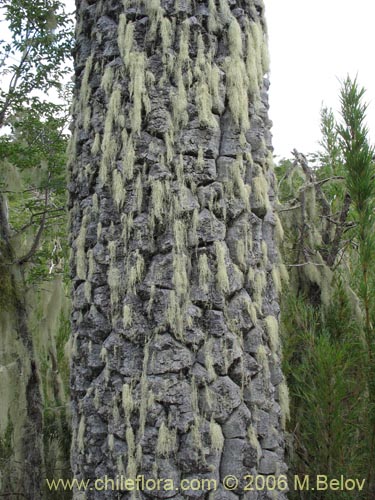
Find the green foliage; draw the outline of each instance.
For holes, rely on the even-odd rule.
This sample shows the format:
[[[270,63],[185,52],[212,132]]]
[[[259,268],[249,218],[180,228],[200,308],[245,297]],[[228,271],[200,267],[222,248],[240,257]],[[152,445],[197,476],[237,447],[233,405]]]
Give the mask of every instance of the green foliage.
[[[309,474],[313,476],[323,472],[334,477],[340,473],[350,477],[356,476],[365,477],[366,467],[364,460],[367,455],[366,448],[363,444],[366,434],[364,418],[365,400],[364,396],[363,350],[357,334],[358,326],[353,318],[353,310],[349,299],[340,283],[336,283],[331,306],[324,312],[308,304],[306,297],[296,297],[292,290],[282,300],[282,321],[284,369],[291,397],[291,421],[289,426],[293,440],[293,451],[290,457],[291,474]],[[324,496],[315,498],[335,498],[334,492],[324,492]],[[338,318],[350,321],[337,323]],[[355,498],[361,498],[357,491]],[[290,498],[298,498],[296,493]],[[304,498],[310,498],[306,492]]]
[[[353,209],[352,216],[354,223],[353,231],[358,255],[358,263],[360,278],[357,287],[358,294],[361,300],[364,312],[364,327],[366,350],[366,377],[368,393],[369,445],[370,456],[374,456],[375,450],[375,331],[374,327],[375,313],[375,266],[374,262],[375,246],[375,168],[374,159],[375,149],[370,143],[368,130],[365,123],[367,106],[363,101],[365,89],[359,87],[356,80],[352,81],[348,76],[343,83],[340,98],[343,123],[338,126],[339,143],[343,153],[346,185]],[[369,467],[368,476],[368,488],[371,495],[375,490],[375,466],[373,462]]]
[[[66,256],[64,211],[65,199],[65,153],[67,142],[66,130],[70,87],[64,88],[60,81],[69,70],[67,64],[70,54],[72,35],[72,18],[65,13],[62,2],[49,0],[32,2],[23,0],[9,2],[1,1],[0,5],[9,31],[8,40],[1,43],[0,56],[0,72],[9,86],[0,92],[0,128],[7,126],[0,138],[0,169],[1,173],[0,190],[7,197],[9,212],[9,235],[15,262],[19,259],[25,263],[33,259],[27,278],[31,282],[41,281],[57,270],[62,273],[64,266],[64,253]],[[60,103],[54,103],[46,93],[53,89],[58,92]]]
[[[28,378],[27,367],[35,362],[40,380],[37,384],[42,394],[44,428],[43,440],[45,471],[48,476],[69,476],[70,434],[66,409],[66,394],[69,378],[69,366],[64,352],[70,328],[63,299],[63,279],[67,279],[66,198],[66,150],[68,137],[67,130],[71,85],[64,86],[62,82],[70,70],[68,64],[72,43],[72,18],[65,13],[63,3],[57,0],[14,0],[8,1],[0,0],[4,36],[0,48],[0,74],[5,84],[0,92],[0,207],[1,211],[0,230],[1,243],[0,260],[0,314],[11,307],[16,325],[8,338],[2,329],[4,347],[0,354],[0,365],[8,366],[9,353],[16,352],[21,364],[16,376],[12,372],[8,382],[13,401],[3,401],[5,408],[10,408],[7,431],[1,436],[0,455],[7,455],[9,475],[1,463],[2,476],[1,493],[9,486],[9,492],[20,484],[20,458],[25,445],[23,433],[33,426],[33,416],[26,408],[24,380]],[[27,328],[32,334],[28,340],[31,346],[26,353],[21,337],[16,335],[19,318],[27,323]],[[47,492],[46,497],[57,500],[72,497],[70,492],[55,493]],[[35,447],[41,444],[41,436],[37,436]],[[18,404],[22,411],[13,411]],[[8,475],[10,483],[2,481]],[[15,384],[20,387],[20,393],[15,388]],[[33,438],[26,440],[34,444]]]
[[[25,107],[36,109],[46,104],[47,101],[43,101],[32,92],[36,90],[46,92],[53,88],[61,88],[62,77],[70,71],[66,66],[72,44],[72,18],[65,13],[62,2],[55,0],[38,0],[34,1],[26,0],[0,0],[0,7],[10,32],[10,40],[2,41],[0,51],[0,73],[9,80],[8,89],[0,91],[0,127],[6,124],[9,118],[19,112],[23,112]]]
[[[294,150],[294,160],[283,161],[277,170],[281,202],[280,215],[285,233],[282,247],[290,278],[290,286],[287,294],[283,294],[281,303],[284,368],[291,396],[291,421],[289,426],[292,436],[294,449],[290,458],[292,474],[328,474],[367,478],[367,492],[339,493],[344,498],[372,498],[374,475],[372,464],[375,446],[375,364],[374,334],[373,327],[375,306],[374,295],[375,274],[372,256],[375,252],[374,221],[375,195],[373,150],[365,123],[366,106],[363,102],[364,89],[359,88],[357,82],[347,78],[343,83],[341,92],[342,122],[338,124],[331,110],[323,108],[321,150],[310,159],[316,163],[311,167],[307,158]],[[324,492],[324,495],[304,493],[301,498],[328,499],[335,496],[333,492]]]

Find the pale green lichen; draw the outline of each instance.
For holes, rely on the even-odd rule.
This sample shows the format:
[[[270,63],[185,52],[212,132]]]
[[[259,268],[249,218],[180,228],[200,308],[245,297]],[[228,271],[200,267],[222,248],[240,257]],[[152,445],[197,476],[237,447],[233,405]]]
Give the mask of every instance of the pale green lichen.
[[[176,294],[178,299],[186,297],[188,292],[189,286],[189,282],[187,272],[187,256],[184,254],[174,253],[173,258],[173,282]]]
[[[254,282],[253,281],[254,295],[254,301],[257,305],[260,309],[261,308],[263,301],[263,293],[266,287],[267,281],[266,274],[263,270],[259,270],[255,275]]]
[[[248,79],[244,62],[240,57],[227,57],[224,65],[225,69],[226,77],[227,96],[230,110],[235,124],[242,130],[248,130],[250,126],[248,106]]]
[[[280,404],[281,412],[281,421],[282,427],[285,431],[286,426],[286,422],[290,419],[289,396],[289,391],[285,381],[284,379],[278,386],[279,404]]]
[[[211,417],[210,424],[210,435],[211,449],[217,452],[221,452],[223,448],[224,444],[224,438],[222,430],[220,425],[216,423],[214,419],[212,418]]]
[[[100,150],[100,134],[98,133],[96,133],[95,136],[91,149],[91,153],[94,155],[98,154]]]
[[[270,373],[268,357],[267,352],[265,348],[262,344],[260,344],[257,351],[256,355],[256,359],[259,365],[261,366],[264,377],[266,382],[270,380]]]
[[[124,328],[126,328],[132,325],[132,310],[130,305],[128,304],[124,304],[123,309],[123,322]]]
[[[208,6],[209,10],[208,23],[208,29],[211,33],[215,33],[218,29],[218,25],[219,23],[218,18],[218,14],[216,5],[215,0],[209,0]]]
[[[211,272],[209,267],[207,255],[206,254],[202,254],[199,256],[198,263],[199,285],[202,290],[204,293],[208,293],[209,289],[209,284],[211,281]]]
[[[135,192],[135,196],[136,210],[141,213],[142,204],[143,200],[143,190],[142,175],[143,174],[139,173],[135,182],[134,191]]]
[[[123,60],[125,68],[128,68],[130,61],[130,54],[132,50],[134,41],[134,25],[131,21],[127,22],[126,15],[123,13],[121,13],[119,18],[118,35],[118,44],[121,56]]]
[[[276,212],[275,214],[275,238],[278,244],[281,244],[284,238],[284,232],[280,218]]]
[[[121,209],[125,201],[126,197],[126,191],[124,187],[124,183],[122,175],[117,169],[115,169],[112,174],[112,190],[113,198],[117,207]]]
[[[151,41],[155,40],[158,29],[160,23],[163,18],[164,9],[160,6],[160,0],[148,0],[145,3],[146,9],[146,13],[149,18],[149,23],[147,35],[147,38]]]
[[[132,394],[132,389],[131,385],[127,384],[124,384],[122,388],[122,405],[127,423],[129,426],[130,421],[130,417],[134,409],[134,402]]]
[[[236,241],[235,246],[237,260],[240,266],[243,268],[246,266],[246,258],[247,254],[245,242],[241,239],[240,239]]]
[[[265,323],[267,334],[268,332],[269,343],[271,350],[272,354],[276,354],[278,352],[280,340],[279,339],[279,334],[278,323],[277,319],[273,316],[268,315],[265,319]]]
[[[107,110],[104,128],[103,139],[101,147],[102,155],[100,166],[99,177],[103,185],[107,183],[108,172],[112,171],[118,151],[118,143],[113,134],[113,126],[119,124],[119,115],[118,111],[121,106],[121,93],[120,89],[117,85],[112,91]]]
[[[216,372],[214,366],[214,362],[212,353],[213,349],[213,341],[211,337],[206,343],[205,348],[205,367],[208,373],[209,378],[211,382],[217,378]]]
[[[177,444],[176,440],[177,436],[176,432],[176,428],[172,429],[168,428],[163,421],[159,429],[158,434],[156,449],[156,454],[159,456],[168,456],[176,450],[176,446]]]
[[[142,123],[142,110],[144,109],[147,115],[151,109],[151,105],[146,86],[145,78],[146,66],[146,58],[144,52],[131,52],[129,58],[130,86],[129,90],[131,98],[133,102],[131,113],[131,125],[133,134],[140,134]]]
[[[227,293],[229,290],[229,280],[225,260],[226,253],[225,248],[223,243],[219,241],[220,242],[215,242],[216,258],[217,262],[216,281],[218,289],[223,293]]]
[[[268,263],[268,249],[267,244],[265,240],[262,240],[261,244],[262,258],[263,263],[264,267],[267,267]]]
[[[136,449],[135,444],[135,439],[134,432],[130,424],[126,428],[125,436],[128,449],[127,452],[128,464],[127,462],[126,475],[129,477],[137,477],[137,466],[135,456]]]
[[[169,50],[171,46],[172,42],[173,30],[172,24],[168,18],[167,17],[163,17],[160,22],[160,31],[162,42],[162,46],[163,54],[166,54]]]
[[[77,443],[78,451],[82,453],[84,452],[85,446],[85,442],[84,438],[86,429],[85,422],[85,416],[81,415],[78,428],[77,437]]]
[[[242,155],[238,155],[234,163],[231,168],[232,172],[233,179],[236,187],[237,187],[238,193],[240,198],[244,204],[246,209],[250,211],[250,200],[251,186],[245,183],[243,179],[245,171]]]
[[[189,117],[187,111],[187,95],[184,83],[183,81],[181,69],[179,68],[177,71],[176,77],[177,89],[175,93],[172,97],[172,107],[173,125],[177,130],[187,125]]]
[[[198,118],[200,125],[209,127],[213,128],[217,128],[218,124],[216,119],[212,112],[212,108],[213,104],[211,96],[209,87],[206,81],[201,76],[200,82],[197,84],[195,98],[198,111]]]
[[[222,19],[223,24],[229,23],[233,18],[233,16],[227,0],[221,0],[219,1],[220,9],[220,15]]]
[[[140,254],[138,249],[136,249],[133,259],[129,259],[127,266],[128,270],[128,278],[127,289],[133,293],[135,293],[135,285],[140,282],[143,276],[144,268],[144,260],[142,255]]]
[[[83,216],[78,236],[76,240],[76,271],[78,279],[86,280],[87,267],[86,260],[86,254],[85,250],[86,236],[87,226],[89,218],[87,212]]]
[[[109,97],[111,92],[115,77],[114,76],[114,70],[112,66],[108,65],[105,68],[101,81],[101,87],[105,92],[106,96]]]
[[[257,455],[257,463],[259,463],[259,461],[262,455],[262,449],[260,444],[255,430],[253,426],[251,425],[250,425],[247,430],[247,436],[252,447],[256,449]]]
[[[120,270],[112,265],[110,265],[107,275],[107,281],[110,289],[111,301],[112,307],[115,308],[119,301],[119,296],[121,284],[121,279]]]
[[[282,282],[280,274],[280,268],[277,266],[273,266],[272,272],[271,273],[273,281],[275,288],[276,293],[278,294],[281,292],[282,288]]]
[[[263,174],[259,174],[259,175],[253,178],[252,183],[253,190],[252,191],[254,198],[255,203],[269,211],[270,205],[268,194],[268,184],[266,179]]]
[[[132,134],[128,135],[125,128],[122,132],[122,147],[121,154],[123,162],[124,170],[124,177],[129,180],[133,179],[134,171],[135,155],[135,151],[133,138]]]
[[[184,322],[184,311],[181,309],[179,301],[177,296],[175,290],[171,290],[169,296],[169,300],[166,314],[166,318],[167,322],[171,329],[175,334],[178,339],[184,341],[184,334],[183,330]]]
[[[186,231],[186,227],[185,223],[181,220],[178,219],[174,221],[173,226],[174,248],[177,253],[180,254],[185,250],[186,246],[187,238]]]
[[[242,32],[240,27],[236,19],[232,17],[232,20],[229,26],[228,33],[228,37],[229,49],[230,53],[233,58],[242,57],[243,52],[242,43]]]

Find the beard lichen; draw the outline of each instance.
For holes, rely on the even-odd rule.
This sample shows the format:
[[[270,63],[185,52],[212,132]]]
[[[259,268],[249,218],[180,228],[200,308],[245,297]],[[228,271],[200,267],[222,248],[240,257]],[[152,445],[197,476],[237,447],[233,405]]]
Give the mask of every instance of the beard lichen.
[[[266,330],[268,334],[269,343],[272,354],[276,355],[278,351],[279,347],[279,334],[278,323],[277,319],[273,316],[268,315],[265,319],[265,324]]]
[[[216,279],[217,287],[220,292],[227,293],[229,290],[229,281],[227,273],[227,269],[225,261],[226,251],[223,242],[217,241],[215,244],[216,258],[217,262]]]
[[[224,442],[224,437],[222,431],[221,426],[214,421],[213,416],[210,421],[210,436],[211,448],[213,451],[220,452],[223,450]]]

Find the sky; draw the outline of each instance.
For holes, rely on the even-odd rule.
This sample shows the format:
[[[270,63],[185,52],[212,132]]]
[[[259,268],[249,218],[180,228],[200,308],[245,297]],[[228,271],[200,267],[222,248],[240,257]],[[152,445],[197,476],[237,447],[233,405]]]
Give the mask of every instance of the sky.
[[[339,101],[340,82],[349,74],[353,78],[357,75],[359,84],[367,89],[365,100],[369,103],[367,124],[372,135],[372,142],[375,142],[375,65],[374,61],[375,37],[374,21],[375,17],[375,3],[371,0],[295,0],[264,0],[268,27],[271,64],[270,81],[270,117],[274,124],[272,131],[273,135],[274,154],[283,157],[290,157],[290,151],[294,148],[306,154],[317,150],[320,137],[320,111],[322,104],[332,108],[338,114],[340,106]]]

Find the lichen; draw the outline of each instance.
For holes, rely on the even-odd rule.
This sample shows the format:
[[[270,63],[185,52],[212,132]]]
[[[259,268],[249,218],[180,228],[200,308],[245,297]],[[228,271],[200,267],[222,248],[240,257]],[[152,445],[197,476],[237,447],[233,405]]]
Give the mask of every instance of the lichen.
[[[247,436],[252,447],[256,449],[257,453],[257,463],[259,463],[259,461],[262,455],[262,449],[260,444],[255,430],[253,426],[251,425],[250,425],[247,430]]]
[[[212,112],[212,108],[213,104],[211,95],[209,87],[206,81],[201,76],[200,82],[196,86],[196,93],[195,98],[198,111],[198,119],[201,125],[206,127],[217,128],[218,124]]]
[[[205,367],[208,373],[209,378],[211,382],[217,378],[216,372],[214,368],[214,362],[212,353],[213,347],[213,341],[211,337],[206,343],[205,348]]]
[[[114,71],[112,66],[108,65],[106,65],[101,81],[101,87],[104,91],[107,97],[110,97],[110,95],[112,88],[114,80]]]
[[[132,310],[130,305],[128,304],[124,304],[123,309],[123,322],[124,328],[128,328],[127,327],[132,325]]]
[[[270,204],[268,194],[268,184],[266,179],[264,175],[260,173],[259,175],[253,178],[252,183],[252,187],[253,187],[252,191],[254,198],[255,203],[263,207],[267,210],[269,210]]]
[[[183,81],[181,69],[179,68],[176,73],[177,73],[176,77],[177,89],[175,93],[172,97],[172,115],[174,128],[177,129],[182,128],[187,125],[189,117],[187,111],[187,95],[184,83]]]
[[[142,255],[140,254],[138,248],[135,252],[134,257],[131,261],[129,261],[127,266],[128,270],[128,284],[127,289],[133,293],[135,293],[135,285],[142,279],[144,268],[144,260]]]
[[[187,296],[188,291],[189,287],[189,282],[187,272],[187,256],[184,254],[174,252],[173,257],[173,282],[176,294],[179,301]]]
[[[76,272],[78,279],[86,280],[87,267],[86,262],[86,254],[85,250],[87,226],[89,218],[87,213],[85,213],[82,218],[80,229],[78,236],[76,240]]]
[[[84,438],[86,429],[85,420],[85,416],[81,415],[78,428],[77,437],[77,443],[78,451],[82,453],[84,452],[85,448],[85,440]]]
[[[220,242],[215,242],[216,258],[217,262],[216,281],[218,289],[223,293],[227,293],[229,290],[229,279],[227,274],[227,270],[225,260],[225,254],[226,256],[225,248],[222,242],[218,241]]]
[[[209,289],[209,284],[211,280],[211,272],[209,267],[207,255],[206,254],[202,254],[199,256],[198,263],[199,285],[202,290],[204,293],[208,293]]]
[[[108,106],[105,120],[103,137],[101,149],[102,151],[102,156],[100,166],[99,177],[103,185],[107,183],[108,172],[112,171],[118,151],[118,142],[113,133],[113,126],[119,124],[119,115],[118,111],[121,106],[121,93],[120,89],[117,85],[112,91]]]
[[[209,0],[208,6],[209,10],[208,23],[208,28],[209,32],[214,33],[218,30],[219,21],[218,20],[218,14],[216,5],[215,0]]]
[[[145,78],[146,68],[146,58],[144,52],[131,52],[129,56],[129,61],[130,83],[129,87],[130,97],[132,99],[131,124],[132,131],[134,135],[140,134],[142,123],[142,112],[143,108],[147,115],[151,109],[151,105],[146,86]]]
[[[176,450],[176,428],[172,429],[167,427],[163,421],[158,431],[158,435],[156,448],[156,452],[158,456],[168,456]]]
[[[224,444],[224,438],[221,427],[219,424],[217,424],[213,418],[211,418],[210,423],[210,435],[211,449],[217,452],[221,452],[223,448]]]
[[[115,169],[112,174],[112,190],[113,198],[117,207],[121,209],[125,201],[126,197],[126,192],[122,175],[117,169]]]
[[[278,323],[277,319],[273,316],[268,315],[265,319],[265,322],[266,330],[268,334],[269,342],[272,354],[276,354],[278,352],[279,346],[279,336]]]
[[[265,348],[262,344],[260,344],[257,351],[256,355],[256,359],[258,363],[261,367],[264,375],[265,381],[269,381],[270,379],[270,374],[268,358],[267,352]]]
[[[226,79],[226,92],[231,113],[235,124],[242,130],[248,130],[250,126],[248,105],[248,78],[244,62],[240,57],[227,57],[224,64]]]
[[[289,397],[289,393],[287,385],[284,379],[278,386],[279,404],[280,404],[281,412],[281,424],[284,431],[286,427],[286,423],[290,418]]]
[[[118,44],[120,52],[125,68],[128,68],[130,61],[130,54],[132,50],[134,41],[134,25],[131,21],[127,22],[126,15],[123,13],[121,13],[119,18],[118,35]]]
[[[133,137],[132,134],[128,135],[125,128],[122,133],[122,148],[121,153],[124,169],[124,177],[129,180],[133,179],[134,172],[135,152]]]
[[[240,27],[236,19],[232,17],[232,21],[230,23],[228,31],[228,41],[230,54],[234,58],[242,57],[243,52],[242,41],[242,32]]]

